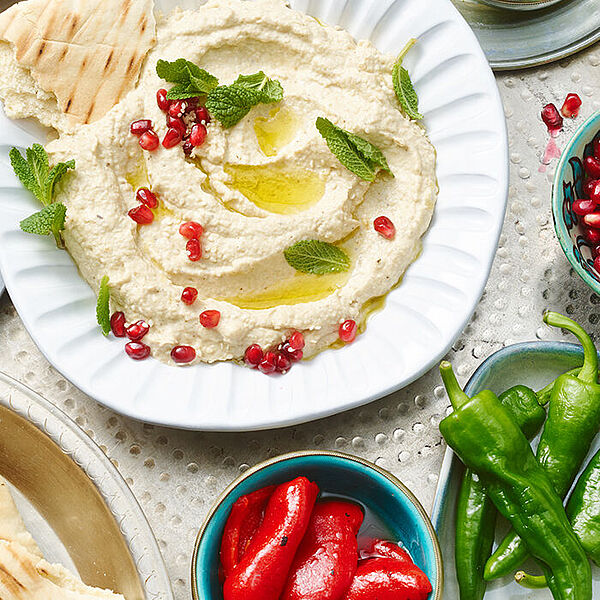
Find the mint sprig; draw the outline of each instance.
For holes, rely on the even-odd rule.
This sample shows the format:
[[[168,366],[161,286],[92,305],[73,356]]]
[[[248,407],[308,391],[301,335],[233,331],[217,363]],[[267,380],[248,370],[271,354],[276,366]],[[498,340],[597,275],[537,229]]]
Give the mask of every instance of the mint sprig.
[[[60,232],[64,229],[66,208],[64,204],[54,202],[55,187],[69,169],[75,169],[75,161],[59,162],[50,169],[47,151],[39,144],[34,144],[27,149],[24,157],[17,148],[12,148],[9,154],[11,164],[15,173],[23,185],[27,189],[40,201],[45,208],[20,222],[20,226],[23,231],[39,235],[53,235],[59,248],[63,246]]]
[[[409,73],[402,65],[403,58],[416,42],[416,39],[411,39],[400,53],[393,68],[392,75],[392,80],[395,93],[402,109],[409,118],[415,120],[421,120],[423,116],[418,109],[418,97],[411,80]]]
[[[22,155],[17,148],[12,148],[9,154],[11,164],[15,173],[21,182],[44,206],[48,206],[52,201],[56,185],[69,169],[75,169],[75,160],[70,160],[65,163],[59,163],[50,170],[48,156],[44,148],[39,144],[33,144],[32,147],[26,149],[26,157]]]
[[[257,91],[261,93],[260,102],[266,104],[278,102],[283,99],[283,89],[279,81],[268,78],[262,70],[252,75],[240,75],[233,84],[237,85]]]
[[[156,69],[158,76],[164,79],[168,82],[177,84],[167,92],[167,99],[183,99],[205,95],[217,87],[219,82],[217,78],[188,60],[180,58],[172,62],[166,61],[161,59],[157,61]]]
[[[109,278],[105,275],[102,279],[100,285],[97,302],[96,311],[97,321],[101,328],[103,333],[105,336],[109,334],[111,329],[110,320],[110,297]]]
[[[331,151],[343,165],[362,179],[368,181],[374,181],[375,177],[379,170],[384,170],[393,176],[386,159],[381,150],[363,138],[336,126],[326,118],[318,117],[316,121],[316,126]]]
[[[347,271],[350,266],[350,260],[347,254],[335,245],[314,239],[300,241],[287,248],[284,252],[285,259],[292,267],[298,271],[319,275],[331,273]]]
[[[66,208],[64,204],[60,203],[52,203],[44,208],[40,211],[33,214],[20,222],[20,228],[25,232],[40,235],[53,235],[56,241],[58,248],[62,246],[61,232],[64,228],[66,213]]]

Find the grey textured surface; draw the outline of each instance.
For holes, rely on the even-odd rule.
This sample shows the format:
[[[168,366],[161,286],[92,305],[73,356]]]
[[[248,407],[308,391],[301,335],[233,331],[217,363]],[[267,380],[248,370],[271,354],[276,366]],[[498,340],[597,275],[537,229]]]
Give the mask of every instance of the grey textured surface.
[[[336,449],[356,454],[390,470],[414,490],[427,509],[431,508],[444,448],[437,425],[448,409],[448,402],[435,369],[405,389],[365,407],[316,422],[280,430],[245,434],[211,434],[184,432],[141,424],[127,419],[100,406],[71,385],[49,365],[28,336],[6,293],[0,301],[0,369],[37,391],[72,417],[102,448],[124,476],[152,524],[171,574],[176,599],[188,598],[190,561],[196,533],[201,521],[220,491],[247,467],[274,455],[298,449]],[[569,313],[595,333],[600,316],[600,299],[572,272],[555,238],[550,208],[551,182],[556,159],[545,172],[539,172],[548,134],[538,115],[543,104],[553,101],[559,106],[568,92],[578,92],[584,101],[580,118],[567,123],[557,142],[561,149],[574,129],[600,105],[600,46],[595,46],[575,57],[541,69],[502,74],[498,78],[509,127],[511,171],[510,195],[503,233],[488,285],[472,320],[449,354],[463,383],[482,360],[504,345],[525,340],[560,338],[561,334],[542,326],[541,316],[546,307]]]

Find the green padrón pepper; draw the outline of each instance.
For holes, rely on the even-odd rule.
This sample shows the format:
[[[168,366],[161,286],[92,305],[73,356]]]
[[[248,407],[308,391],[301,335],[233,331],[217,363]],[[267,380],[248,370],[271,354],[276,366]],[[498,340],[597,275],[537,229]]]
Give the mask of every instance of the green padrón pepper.
[[[478,474],[490,498],[498,510],[512,525],[525,542],[534,557],[541,563],[555,600],[592,600],[592,580],[590,564],[569,523],[561,501],[546,474],[537,461],[525,436],[511,415],[492,392],[484,390],[471,399],[460,388],[449,363],[444,361],[440,366],[443,381],[455,411],[440,423],[440,432],[466,466]]]
[[[496,508],[486,494],[482,483],[476,474],[467,468],[464,475],[458,497],[456,511],[455,559],[457,579],[459,586],[460,600],[483,600],[487,584],[483,577],[485,564],[492,551],[497,513]],[[519,385],[506,391],[498,397],[500,402],[511,414],[527,438],[532,439],[542,426],[546,417],[546,412],[540,405],[536,393],[525,386]]]
[[[600,427],[600,386],[597,382],[598,376],[598,356],[594,344],[583,328],[571,319],[554,312],[547,312],[544,316],[544,320],[547,324],[565,329],[577,336],[584,349],[584,363],[577,376],[567,373],[559,377],[554,384],[550,398],[548,416],[537,451],[537,460],[550,479],[558,495],[564,499],[581,466]],[[510,574],[519,568],[530,554],[526,546],[516,532],[511,532],[504,539],[486,564],[484,574],[486,581]]]

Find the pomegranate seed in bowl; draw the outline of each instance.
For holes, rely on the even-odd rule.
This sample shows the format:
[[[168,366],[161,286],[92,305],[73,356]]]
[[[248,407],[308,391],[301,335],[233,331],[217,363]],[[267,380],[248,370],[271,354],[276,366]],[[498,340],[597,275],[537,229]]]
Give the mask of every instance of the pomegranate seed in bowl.
[[[136,195],[136,199],[142,204],[143,204],[152,210],[158,206],[158,201],[154,193],[147,188],[143,187],[137,190]]]
[[[584,159],[584,166],[586,171],[589,175],[595,179],[600,178],[600,160],[593,156],[589,156]]]
[[[216,310],[206,310],[201,313],[199,317],[200,322],[202,326],[209,329],[217,327],[219,323],[220,319],[220,312]]]
[[[594,228],[588,227],[583,227],[583,235],[586,240],[592,244],[596,245],[600,244],[600,230]]]
[[[190,261],[195,262],[201,259],[202,255],[202,250],[201,245],[198,239],[190,239],[186,245],[186,253]]]
[[[125,327],[126,319],[124,313],[120,311],[116,311],[111,317],[110,320],[110,324],[112,332],[116,337],[126,337]]]
[[[567,95],[565,100],[561,109],[561,114],[566,118],[575,118],[578,116],[580,108],[582,104],[581,98],[575,93],[571,93]]]
[[[196,352],[194,348],[190,346],[185,345],[181,345],[173,348],[171,352],[171,357],[173,361],[179,364],[184,364],[192,362],[196,357]]]
[[[190,305],[194,303],[197,299],[198,293],[197,289],[192,287],[187,287],[182,291],[181,299],[185,304]]]
[[[182,140],[182,135],[179,130],[171,126],[167,131],[163,139],[162,144],[164,148],[169,149],[174,147],[178,145]]]
[[[374,230],[378,233],[383,237],[387,239],[393,239],[395,235],[396,231],[395,226],[389,218],[385,216],[379,216],[374,221]]]
[[[152,121],[148,119],[141,119],[131,123],[130,127],[130,131],[133,135],[140,136],[144,133],[152,129]]]
[[[157,91],[156,96],[158,106],[162,111],[166,111],[170,108],[171,102],[167,97],[167,90],[162,88]]]
[[[144,360],[150,355],[151,351],[150,347],[143,343],[139,342],[135,342],[131,341],[125,345],[125,350],[129,357],[135,360]]]
[[[179,233],[184,237],[191,240],[194,239],[199,239],[202,235],[204,231],[203,226],[196,222],[190,221],[182,224],[179,228]]]
[[[152,130],[148,130],[140,136],[139,143],[142,148],[147,151],[153,151],[157,149],[159,145],[160,141],[157,134]]]
[[[600,204],[600,180],[594,179],[586,183],[584,187],[584,191],[587,195],[589,199],[597,204]]]
[[[600,229],[600,213],[592,213],[584,216],[583,220],[585,224],[589,227],[596,229]]]
[[[581,200],[576,200],[573,204],[573,211],[580,216],[584,216],[594,212],[597,208],[597,204],[593,201],[584,199],[579,199]]]
[[[357,323],[353,320],[350,319],[343,322],[339,327],[339,338],[346,343],[350,343],[354,341],[356,337],[357,331]]]
[[[154,214],[147,205],[140,204],[139,206],[132,209],[128,212],[129,217],[139,225],[147,225],[152,223],[154,219]]]

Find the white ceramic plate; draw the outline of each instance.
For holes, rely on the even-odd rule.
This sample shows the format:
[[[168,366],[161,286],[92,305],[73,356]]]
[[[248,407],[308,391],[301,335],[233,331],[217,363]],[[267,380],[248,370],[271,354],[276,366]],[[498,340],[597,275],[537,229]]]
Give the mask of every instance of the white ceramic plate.
[[[422,375],[445,354],[470,317],[486,283],[503,220],[507,195],[508,163],[505,121],[496,83],[473,33],[449,0],[291,0],[293,8],[306,11],[327,23],[340,25],[357,38],[369,38],[382,52],[397,53],[411,36],[419,39],[406,61],[417,89],[428,133],[438,152],[439,200],[431,228],[425,237],[422,255],[408,271],[401,286],[390,294],[385,308],[371,319],[366,333],[344,349],[325,352],[281,377],[270,377],[230,363],[179,369],[151,360],[136,364],[124,355],[122,342],[103,338],[95,322],[95,298],[66,252],[56,250],[52,240],[20,233],[17,222],[36,208],[35,201],[20,187],[8,165],[8,148],[30,143],[32,135],[0,114],[0,266],[9,292],[26,327],[49,361],[68,379],[99,402],[132,417],[169,426],[205,430],[250,430],[298,423],[336,413],[374,400],[402,387]],[[163,1],[162,9],[173,5]]]

